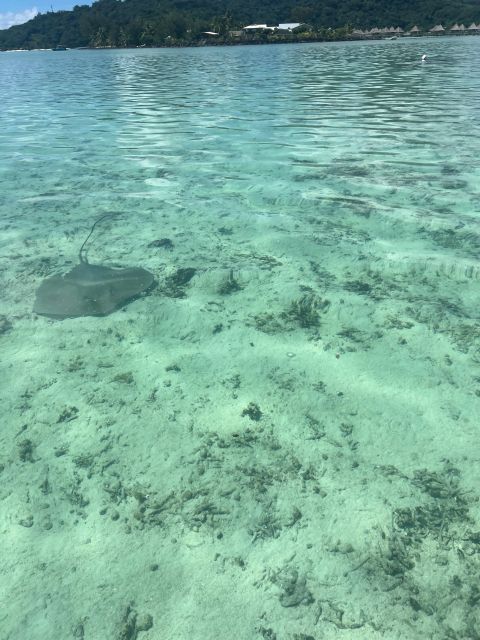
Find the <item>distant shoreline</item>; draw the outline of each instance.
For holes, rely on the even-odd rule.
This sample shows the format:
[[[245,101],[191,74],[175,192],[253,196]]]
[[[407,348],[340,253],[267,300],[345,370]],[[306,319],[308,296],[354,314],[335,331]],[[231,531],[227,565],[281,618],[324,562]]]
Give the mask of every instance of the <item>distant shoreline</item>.
[[[343,42],[358,42],[416,40],[414,39],[430,38],[479,36],[480,33],[423,33],[412,35],[395,35],[378,34],[359,36],[351,36],[326,38],[322,37],[298,38],[289,37],[273,39],[248,38],[242,39],[203,39],[196,42],[176,42],[147,46],[94,46],[68,47],[59,51],[81,50],[86,51],[113,50],[165,49],[182,48],[200,48],[205,47],[262,45],[297,44]],[[15,52],[44,51],[55,51],[55,48],[20,48],[18,49],[1,49],[0,53]]]

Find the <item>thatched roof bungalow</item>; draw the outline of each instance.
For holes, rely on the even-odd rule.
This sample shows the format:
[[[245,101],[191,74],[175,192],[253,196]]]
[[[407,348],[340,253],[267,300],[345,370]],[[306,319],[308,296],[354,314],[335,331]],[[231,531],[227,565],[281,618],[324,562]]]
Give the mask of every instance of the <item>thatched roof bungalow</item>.
[[[431,33],[435,33],[439,34],[440,33],[444,33],[445,31],[444,27],[441,24],[437,25],[436,25],[428,31]]]
[[[393,36],[397,37],[405,32],[399,27],[391,27],[384,27],[382,28],[374,27],[369,30],[354,29],[350,35],[354,37],[389,36]]]

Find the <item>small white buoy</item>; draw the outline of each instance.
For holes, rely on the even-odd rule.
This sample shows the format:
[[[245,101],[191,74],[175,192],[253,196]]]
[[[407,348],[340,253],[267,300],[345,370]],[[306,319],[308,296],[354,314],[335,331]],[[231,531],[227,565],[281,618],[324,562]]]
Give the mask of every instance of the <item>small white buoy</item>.
[[[423,54],[421,58],[422,63],[423,62],[426,62],[426,58],[427,58],[426,54]]]

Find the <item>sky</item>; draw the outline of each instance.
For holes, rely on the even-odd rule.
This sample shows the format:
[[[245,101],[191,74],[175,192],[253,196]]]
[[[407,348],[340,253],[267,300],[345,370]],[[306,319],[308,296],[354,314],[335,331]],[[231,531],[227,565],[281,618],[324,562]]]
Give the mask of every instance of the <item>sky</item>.
[[[0,29],[5,29],[15,24],[20,24],[29,20],[35,16],[38,12],[42,12],[72,9],[75,5],[92,4],[92,0],[0,0]]]

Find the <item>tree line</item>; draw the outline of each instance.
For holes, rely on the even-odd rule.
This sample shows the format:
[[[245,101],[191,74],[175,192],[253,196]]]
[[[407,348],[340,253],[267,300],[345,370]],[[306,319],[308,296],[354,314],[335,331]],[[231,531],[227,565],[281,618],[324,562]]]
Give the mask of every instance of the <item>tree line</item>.
[[[123,47],[184,45],[204,43],[207,31],[219,32],[218,43],[232,42],[231,32],[253,22],[271,24],[282,22],[300,22],[310,25],[307,32],[292,35],[258,34],[251,38],[262,41],[320,39],[335,39],[343,37],[353,28],[367,28],[389,26],[399,26],[406,30],[414,25],[427,29],[438,23],[448,26],[456,22],[480,22],[480,6],[476,0],[405,0],[345,0],[341,3],[335,0],[96,0],[91,7],[76,5],[72,11],[47,12],[39,14],[31,21],[0,32],[0,49],[70,47]]]

